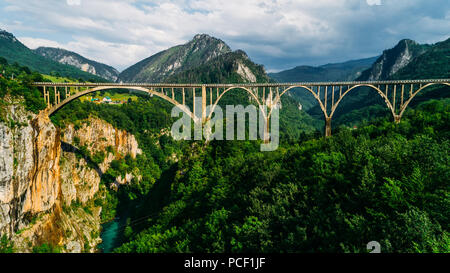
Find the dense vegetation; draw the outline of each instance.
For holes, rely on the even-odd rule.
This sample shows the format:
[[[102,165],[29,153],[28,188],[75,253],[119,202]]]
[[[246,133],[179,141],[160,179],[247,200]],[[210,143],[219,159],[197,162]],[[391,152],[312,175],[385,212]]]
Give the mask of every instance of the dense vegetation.
[[[35,72],[31,72],[28,67],[21,66],[16,63],[9,65],[7,60],[1,57],[0,58],[0,109],[0,121],[5,121],[6,116],[4,110],[4,108],[8,103],[4,100],[5,96],[16,97],[23,97],[26,110],[36,113],[46,107],[45,102],[41,93],[37,88],[31,86],[31,83],[37,81],[44,81],[44,80],[41,74]],[[14,79],[11,79],[12,75],[16,75]]]
[[[12,34],[5,31],[0,31],[0,57],[4,57],[8,62],[12,63],[16,62],[23,66],[27,66],[34,71],[37,71],[43,74],[51,74],[64,76],[68,76],[74,78],[80,78],[91,81],[106,81],[99,77],[81,70],[72,66],[62,64],[38,55],[28,48],[15,38]]]
[[[126,219],[122,232],[124,243],[116,252],[365,252],[367,243],[374,240],[380,241],[383,252],[448,252],[450,243],[448,238],[449,212],[449,132],[446,126],[449,120],[449,100],[429,101],[416,110],[410,109],[399,125],[394,125],[388,112],[375,106],[350,112],[346,117],[348,123],[356,122],[361,127],[355,130],[339,126],[330,139],[324,139],[311,128],[302,134],[292,124],[307,124],[288,119],[281,120],[282,145],[276,152],[260,153],[258,142],[239,141],[215,142],[206,145],[202,142],[176,142],[160,132],[174,121],[169,116],[170,105],[156,100],[142,97],[137,101],[121,107],[89,104],[76,102],[68,106],[55,116],[54,121],[58,124],[65,119],[75,123],[92,113],[121,128],[136,134],[144,154],[135,160],[128,157],[114,162],[102,181],[107,186],[118,176],[137,168],[147,174],[143,182],[134,181],[117,192],[107,191],[102,203],[105,222],[119,215]],[[227,59],[232,54],[224,54],[216,66],[208,69],[201,66],[188,70],[170,78],[171,82],[226,80],[234,75],[225,73],[234,69],[226,69]],[[224,104],[241,104],[247,100],[245,92],[233,92],[232,96],[224,96]],[[292,109],[296,107],[295,101],[287,100],[282,109]],[[383,117],[373,123],[373,112]],[[361,125],[361,116],[365,117],[366,123]]]
[[[14,252],[14,248],[13,243],[5,236],[7,235],[4,235],[0,237],[0,253],[12,253]]]
[[[365,252],[367,242],[375,240],[381,243],[382,252],[450,252],[449,226],[450,134],[448,126],[450,115],[450,99],[430,100],[414,110],[410,108],[400,124],[393,124],[390,116],[372,104],[341,117],[348,124],[355,123],[361,126],[355,130],[339,126],[332,137],[325,139],[316,130],[319,123],[304,112],[298,111],[296,101],[286,97],[283,101],[280,124],[281,134],[281,146],[277,151],[261,153],[258,141],[214,141],[210,143],[187,141],[176,142],[167,133],[174,120],[170,115],[171,105],[161,100],[144,96],[125,105],[101,105],[73,101],[51,117],[54,124],[63,128],[67,122],[74,123],[76,128],[90,116],[96,116],[135,135],[144,154],[134,159],[129,156],[118,157],[102,177],[101,185],[94,204],[102,207],[102,221],[107,222],[118,216],[125,219],[122,234],[124,244],[117,248],[117,252]],[[0,76],[0,97],[22,97],[27,110],[36,112],[45,107],[42,97],[37,89],[30,86],[30,82],[43,80],[41,75],[17,64],[9,65],[6,60],[0,58],[0,70],[4,69],[8,79]],[[168,79],[172,82],[208,82],[212,81],[233,82],[239,79],[235,71],[236,60],[246,61],[240,51],[221,55],[206,66],[199,65]],[[88,159],[89,166],[101,163],[108,151],[91,154],[87,147],[77,147],[77,155]],[[116,190],[111,187],[117,177],[137,170],[142,176],[141,180],[134,179],[131,183]],[[244,104],[249,101],[246,93],[240,90],[224,97],[223,104]],[[61,250],[45,243],[34,248],[33,252],[57,252]],[[3,236],[0,240],[0,252],[13,252],[13,245]],[[263,67],[246,64],[257,72],[258,81],[265,81]],[[383,117],[373,121],[374,112]],[[16,77],[15,81],[8,78],[13,72]],[[360,124],[362,115],[367,123]],[[0,109],[5,103],[2,99]]]
[[[169,170],[174,179],[158,181],[148,196],[147,203],[129,223],[127,230],[130,241],[116,250],[120,252],[365,252],[367,242],[374,240],[380,241],[383,252],[448,252],[450,244],[448,234],[450,203],[448,192],[450,175],[449,160],[450,149],[448,124],[450,116],[449,100],[443,101],[431,101],[417,110],[410,112],[399,126],[385,119],[357,130],[343,129],[331,138],[304,140],[292,145],[287,145],[273,153],[261,153],[256,142],[214,142],[206,147],[194,145],[184,152],[185,157]]]
[[[118,211],[130,205],[130,201],[137,199],[148,192],[156,180],[160,178],[161,172],[167,169],[172,164],[170,158],[181,152],[181,147],[187,143],[181,142],[175,142],[163,128],[169,128],[174,120],[170,115],[171,108],[170,104],[159,99],[150,99],[145,95],[136,100],[120,106],[116,105],[102,105],[91,103],[83,103],[77,100],[69,104],[51,118],[54,124],[63,128],[67,123],[72,123],[78,128],[91,116],[99,117],[108,122],[117,128],[125,130],[135,135],[143,152],[142,156],[138,155],[136,159],[126,156],[113,161],[110,168],[102,177],[103,189],[99,195],[102,199],[96,202],[103,207],[102,217],[103,221],[108,221],[113,219]],[[130,185],[120,188],[118,192],[107,190],[115,182],[116,177],[123,176],[127,173],[131,173],[137,169],[142,178],[139,183],[135,180]],[[78,152],[90,161],[97,164],[103,161],[102,155],[92,155],[80,146]]]

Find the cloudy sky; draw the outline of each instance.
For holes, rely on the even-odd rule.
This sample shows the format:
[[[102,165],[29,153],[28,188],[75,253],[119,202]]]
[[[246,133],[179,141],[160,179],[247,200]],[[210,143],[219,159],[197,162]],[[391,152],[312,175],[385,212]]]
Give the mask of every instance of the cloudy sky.
[[[187,42],[197,33],[206,33],[224,40],[233,50],[244,49],[252,60],[265,66],[268,71],[276,71],[300,65],[317,65],[379,55],[384,49],[393,47],[400,39],[409,38],[422,43],[434,43],[450,37],[450,0],[169,0],[165,1],[139,0],[0,0],[0,28],[11,32],[30,48],[41,46],[59,47],[74,51],[86,57],[109,64],[122,70],[140,60],[169,47]]]

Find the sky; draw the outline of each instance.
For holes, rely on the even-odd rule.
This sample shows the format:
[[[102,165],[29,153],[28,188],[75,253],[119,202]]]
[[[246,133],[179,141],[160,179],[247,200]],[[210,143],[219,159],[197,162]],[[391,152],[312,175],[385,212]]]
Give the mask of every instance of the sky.
[[[386,49],[391,48],[400,40],[406,38],[422,43],[433,43],[450,38],[450,0],[169,0],[165,1],[137,0],[0,0],[0,28],[12,33],[22,42],[32,49],[42,46],[58,47],[77,52],[85,57],[111,65],[121,71],[141,60],[170,47],[188,42],[197,34],[205,33],[223,40],[234,50],[243,49],[254,62],[264,65],[268,72],[274,72],[302,65],[318,65],[376,56]]]

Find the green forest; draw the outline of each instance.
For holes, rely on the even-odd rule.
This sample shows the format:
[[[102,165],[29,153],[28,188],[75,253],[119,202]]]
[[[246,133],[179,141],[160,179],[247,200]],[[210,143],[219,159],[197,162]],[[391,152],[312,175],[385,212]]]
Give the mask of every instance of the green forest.
[[[113,251],[120,253],[136,252],[143,253],[178,252],[189,253],[279,253],[328,252],[365,253],[368,241],[379,241],[383,252],[413,253],[432,252],[450,252],[449,224],[450,202],[449,188],[450,174],[450,133],[448,124],[450,120],[450,98],[427,99],[406,111],[401,123],[395,124],[389,114],[381,113],[376,119],[367,114],[367,120],[358,122],[357,130],[342,126],[333,127],[333,137],[322,137],[321,121],[294,113],[295,103],[287,100],[281,114],[281,147],[273,152],[260,152],[260,141],[175,141],[161,130],[169,128],[174,120],[170,115],[171,106],[162,100],[139,95],[138,100],[122,105],[103,105],[74,101],[50,118],[57,127],[65,127],[69,122],[79,126],[91,116],[96,116],[135,135],[143,154],[134,159],[129,156],[113,161],[109,170],[102,176],[101,188],[94,204],[102,207],[102,221],[106,223],[117,217],[126,217],[126,224],[121,227],[121,243]],[[40,91],[30,85],[35,81],[43,81],[43,76],[17,64],[10,65],[5,59],[0,59],[2,69],[19,76],[14,80],[0,78],[0,117],[6,122],[2,109],[7,103],[5,97],[22,97],[27,110],[36,113],[45,107]],[[116,177],[138,168],[143,178],[121,187],[117,191],[110,188]],[[94,164],[100,163],[105,155],[99,154],[92,155],[80,146],[80,156],[87,157]],[[0,241],[0,252],[13,252],[14,246],[3,236]],[[58,247],[45,244],[36,248],[35,252],[58,252]],[[243,95],[227,97],[229,102],[242,103]],[[195,73],[188,71],[179,77],[191,78]],[[204,81],[213,80],[217,75],[209,75]]]
[[[450,204],[449,185],[450,170],[449,166],[450,150],[448,122],[450,117],[450,99],[430,100],[408,111],[400,124],[394,124],[389,115],[361,124],[357,130],[341,127],[335,129],[333,137],[324,139],[319,131],[303,132],[297,140],[283,137],[279,150],[261,154],[258,142],[252,141],[175,142],[169,136],[156,134],[161,129],[171,125],[169,107],[158,100],[143,98],[122,107],[119,112],[116,106],[73,103],[52,118],[57,125],[68,121],[78,123],[93,114],[135,134],[144,153],[135,160],[128,158],[115,162],[101,181],[108,186],[116,176],[138,166],[144,174],[143,180],[121,188],[118,192],[109,191],[107,200],[102,203],[106,222],[127,210],[127,225],[123,227],[123,243],[114,252],[231,252],[235,253],[262,252],[366,252],[366,244],[373,239],[381,243],[383,252],[448,252],[450,244],[448,235]],[[179,159],[175,162],[171,156],[174,152]]]
[[[183,158],[168,170],[173,179],[158,180],[143,201],[146,205],[133,217],[126,228],[128,241],[115,252],[291,252],[365,252],[366,243],[375,239],[380,242],[384,252],[448,252],[450,244],[448,234],[450,203],[449,194],[449,131],[447,125],[450,115],[448,101],[431,101],[410,112],[399,126],[386,119],[382,119],[354,131],[342,130],[329,139],[306,139],[290,145],[285,145],[273,153],[260,153],[258,144],[253,142],[214,142],[207,146],[191,145]],[[162,203],[155,206],[155,198]]]

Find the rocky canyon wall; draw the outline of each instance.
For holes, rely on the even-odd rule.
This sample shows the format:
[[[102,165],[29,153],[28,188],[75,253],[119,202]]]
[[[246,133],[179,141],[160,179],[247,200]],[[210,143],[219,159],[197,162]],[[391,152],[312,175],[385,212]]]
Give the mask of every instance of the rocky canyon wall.
[[[35,246],[46,242],[59,246],[65,252],[95,251],[96,245],[101,241],[99,237],[101,207],[95,207],[89,211],[80,207],[68,209],[74,202],[82,205],[93,199],[99,188],[101,175],[107,171],[113,159],[129,154],[133,157],[141,153],[135,137],[125,131],[118,130],[103,120],[92,118],[84,122],[80,129],[71,124],[61,130],[55,127],[44,113],[37,115],[27,112],[21,104],[12,103],[6,107],[7,122],[0,122],[0,237],[5,235],[13,241],[17,251],[28,252]],[[90,153],[104,152],[104,159],[96,168],[88,164],[87,159],[76,155],[77,149],[82,146],[86,146]],[[123,183],[127,183],[126,179],[118,178]]]

